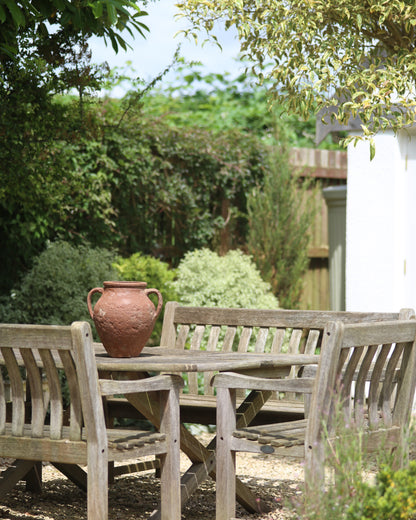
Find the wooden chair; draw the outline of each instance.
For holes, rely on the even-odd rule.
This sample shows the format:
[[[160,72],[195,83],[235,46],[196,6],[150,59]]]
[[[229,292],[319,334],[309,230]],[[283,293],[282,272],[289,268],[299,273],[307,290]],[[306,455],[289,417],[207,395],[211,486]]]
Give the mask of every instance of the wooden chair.
[[[182,378],[176,375],[161,375],[133,381],[100,380],[95,362],[90,325],[85,322],[75,322],[70,327],[0,324],[0,456],[16,459],[15,465],[3,472],[0,478],[0,496],[8,491],[20,480],[36,473],[39,461],[48,461],[65,473],[82,480],[84,472],[78,465],[87,465],[87,498],[88,520],[106,520],[108,516],[108,462],[135,459],[149,455],[159,455],[161,462],[161,518],[165,520],[179,520],[181,516],[180,500],[179,437],[179,389],[182,385]],[[153,391],[161,392],[161,431],[154,433],[147,431],[106,429],[102,396]],[[68,426],[64,420],[64,402],[61,382],[63,375],[67,380],[70,403]]]
[[[316,376],[306,375],[297,379],[269,379],[226,373],[215,375],[213,382],[217,389],[217,520],[228,520],[235,517],[235,453],[241,451],[305,458],[305,484],[310,487],[323,485],[326,440],[331,440],[339,434],[338,426],[341,419],[343,434],[353,435],[359,431],[367,452],[384,449],[396,450],[400,462],[400,455],[408,451],[405,432],[409,423],[416,382],[416,320],[399,320],[392,322],[345,324],[339,321],[329,323],[325,328]],[[303,392],[311,395],[309,414],[305,420],[241,428],[236,428],[236,389],[248,389]]]

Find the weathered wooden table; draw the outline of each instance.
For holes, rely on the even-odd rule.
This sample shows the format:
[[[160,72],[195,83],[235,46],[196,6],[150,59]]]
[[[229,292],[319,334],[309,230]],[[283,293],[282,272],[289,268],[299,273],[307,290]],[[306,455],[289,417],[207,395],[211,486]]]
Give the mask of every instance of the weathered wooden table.
[[[189,351],[178,349],[167,349],[163,347],[146,347],[137,358],[110,358],[100,343],[95,345],[95,354],[98,370],[102,373],[107,373],[109,377],[131,379],[147,377],[147,374],[156,372],[171,373],[203,372],[214,373],[226,371],[272,378],[281,378],[288,375],[292,366],[298,365],[318,364],[319,355],[302,355],[255,353]],[[216,470],[215,453],[215,437],[206,447],[181,424],[181,449],[190,459],[191,465],[182,477],[181,488],[181,500],[182,506],[209,475],[215,479]],[[238,426],[245,426],[249,424],[272,393],[267,391],[257,391],[249,394],[238,409]],[[143,395],[130,394],[126,397],[132,405],[157,428],[159,424],[158,398],[149,394],[147,400],[143,400]],[[249,512],[259,512],[263,506],[243,483],[237,480],[237,499]],[[157,511],[152,518],[158,518]]]

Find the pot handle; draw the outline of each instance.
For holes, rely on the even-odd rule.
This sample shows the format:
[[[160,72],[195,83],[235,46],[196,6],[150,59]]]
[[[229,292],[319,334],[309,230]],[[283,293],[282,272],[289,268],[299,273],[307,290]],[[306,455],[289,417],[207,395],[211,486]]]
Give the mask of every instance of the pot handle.
[[[104,289],[100,287],[96,287],[89,291],[87,298],[87,302],[88,308],[91,318],[93,318],[93,310],[91,300],[92,295],[98,292],[102,294],[103,294],[104,290]]]
[[[155,314],[155,319],[154,317],[155,321],[159,315],[162,308],[163,303],[163,299],[161,294],[160,291],[154,288],[148,288],[150,289],[145,289],[145,293],[148,297],[149,294],[156,294],[158,298],[158,302]]]

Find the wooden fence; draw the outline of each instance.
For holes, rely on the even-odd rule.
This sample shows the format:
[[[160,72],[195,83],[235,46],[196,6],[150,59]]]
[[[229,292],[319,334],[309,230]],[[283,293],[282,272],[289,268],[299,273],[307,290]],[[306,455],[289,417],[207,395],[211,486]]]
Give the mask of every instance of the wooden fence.
[[[329,299],[329,253],[328,230],[328,217],[327,206],[323,196],[322,189],[326,187],[347,184],[347,153],[342,151],[334,151],[299,148],[293,148],[290,155],[290,162],[302,176],[306,176],[314,178],[318,187],[315,198],[317,210],[315,220],[311,228],[311,241],[309,249],[309,269],[304,278],[304,287],[301,302],[301,309],[307,309],[326,310],[330,308]]]

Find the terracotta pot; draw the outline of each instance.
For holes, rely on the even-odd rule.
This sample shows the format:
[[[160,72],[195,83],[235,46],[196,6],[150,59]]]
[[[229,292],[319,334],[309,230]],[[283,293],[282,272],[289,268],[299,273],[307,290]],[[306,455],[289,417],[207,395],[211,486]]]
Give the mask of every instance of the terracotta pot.
[[[88,310],[93,320],[98,334],[109,355],[113,357],[134,357],[139,355],[153,331],[154,325],[162,307],[162,295],[158,290],[153,288],[147,289],[147,282],[130,282],[106,281],[103,288],[99,287],[92,289],[88,294],[87,298]],[[91,296],[96,293],[103,294],[92,309]],[[153,303],[147,296],[152,293],[157,295],[158,303],[156,309]]]

